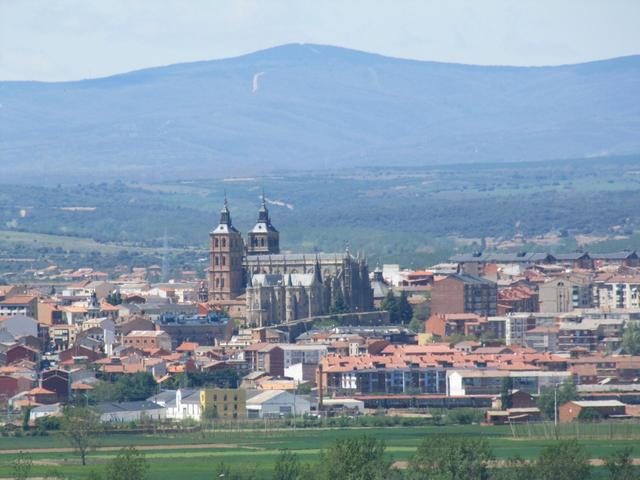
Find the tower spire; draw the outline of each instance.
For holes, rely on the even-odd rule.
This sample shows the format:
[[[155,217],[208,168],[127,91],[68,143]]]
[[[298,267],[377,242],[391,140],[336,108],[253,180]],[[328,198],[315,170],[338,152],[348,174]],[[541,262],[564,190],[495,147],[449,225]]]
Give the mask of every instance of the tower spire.
[[[226,191],[225,189],[224,195],[223,208],[221,209],[220,222],[221,225],[226,225],[230,227],[232,226],[232,222],[229,208],[228,207],[228,201]]]

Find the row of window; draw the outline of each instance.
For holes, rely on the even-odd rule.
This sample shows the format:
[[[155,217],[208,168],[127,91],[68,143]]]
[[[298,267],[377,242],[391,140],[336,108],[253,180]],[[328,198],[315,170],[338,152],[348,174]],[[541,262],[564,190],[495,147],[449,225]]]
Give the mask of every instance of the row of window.
[[[224,255],[218,256],[220,255],[214,255],[213,257],[214,265],[217,266],[221,265],[222,266],[226,266],[227,262],[227,257]],[[230,258],[230,265],[233,266],[237,266],[241,265],[241,261],[239,258],[231,257]]]
[[[224,237],[220,239],[216,237],[213,238],[214,247],[226,247],[227,245],[227,239],[228,238]],[[241,246],[240,241],[232,238],[229,240],[229,244],[231,248],[236,248],[234,247]]]

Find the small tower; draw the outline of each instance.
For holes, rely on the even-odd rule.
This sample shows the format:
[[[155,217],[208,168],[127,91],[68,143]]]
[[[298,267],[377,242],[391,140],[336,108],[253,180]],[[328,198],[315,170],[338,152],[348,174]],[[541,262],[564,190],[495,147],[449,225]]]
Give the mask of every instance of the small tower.
[[[244,246],[242,236],[233,225],[225,194],[224,205],[221,212],[219,225],[210,233],[210,241],[209,298],[210,302],[235,299],[244,292],[243,271],[243,260]]]
[[[258,214],[258,221],[248,235],[248,242],[247,251],[248,255],[271,254],[277,254],[280,252],[279,245],[279,231],[272,225],[268,209],[267,209],[265,197],[263,191],[262,196],[262,204]]]

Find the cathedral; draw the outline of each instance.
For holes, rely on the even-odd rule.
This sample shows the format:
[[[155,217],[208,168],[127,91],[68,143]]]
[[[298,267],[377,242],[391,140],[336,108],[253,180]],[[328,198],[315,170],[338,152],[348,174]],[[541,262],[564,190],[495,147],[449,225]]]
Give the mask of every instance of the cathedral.
[[[353,257],[347,248],[343,254],[281,254],[279,246],[279,231],[273,226],[263,194],[256,224],[248,233],[246,243],[242,235],[233,225],[226,198],[221,212],[219,225],[210,233],[210,263],[208,279],[209,301],[213,304],[244,300],[246,305],[246,325],[262,326],[279,324],[313,316],[324,315],[337,311],[363,312],[373,310],[373,296],[366,259]]]

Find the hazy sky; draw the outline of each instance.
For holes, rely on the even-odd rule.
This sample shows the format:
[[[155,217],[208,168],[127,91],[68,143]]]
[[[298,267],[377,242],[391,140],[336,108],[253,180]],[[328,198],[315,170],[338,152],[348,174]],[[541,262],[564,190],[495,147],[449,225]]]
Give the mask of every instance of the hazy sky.
[[[152,66],[233,56],[281,44],[297,42],[331,44],[407,58],[479,64],[539,65],[573,63],[640,53],[640,0],[248,0],[0,0],[0,79],[64,80],[95,77]]]

